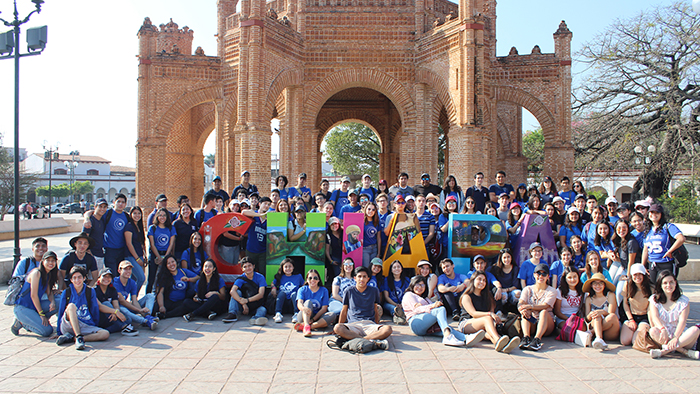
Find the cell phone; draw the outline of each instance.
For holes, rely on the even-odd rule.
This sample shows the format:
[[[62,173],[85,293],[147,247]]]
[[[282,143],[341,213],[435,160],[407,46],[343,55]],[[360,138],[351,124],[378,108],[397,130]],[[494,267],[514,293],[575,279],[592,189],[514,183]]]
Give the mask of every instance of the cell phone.
[[[537,324],[537,320],[534,316],[530,315],[526,320],[533,324]]]

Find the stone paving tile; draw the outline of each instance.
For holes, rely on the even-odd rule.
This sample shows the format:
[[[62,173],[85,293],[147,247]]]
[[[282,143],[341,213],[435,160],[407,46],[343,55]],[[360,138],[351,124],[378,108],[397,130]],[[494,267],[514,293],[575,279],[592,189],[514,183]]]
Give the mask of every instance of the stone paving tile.
[[[341,383],[321,383],[320,381],[316,388],[316,393],[331,394],[363,394],[362,385],[358,383],[351,384]],[[344,382],[345,381],[339,380],[340,381]]]
[[[523,394],[539,394],[547,391],[547,389],[541,384],[537,382],[499,382],[499,386],[504,393]]]
[[[124,380],[113,380],[99,379],[92,382],[82,388],[78,393],[93,394],[103,394],[106,392],[117,394],[126,392],[134,383],[134,381]]]
[[[60,379],[56,378],[57,379],[52,379],[36,387],[32,392],[61,393],[76,393],[84,387],[91,383],[94,379],[64,378]],[[109,391],[108,387],[106,391]]]
[[[184,381],[178,385],[174,392],[180,394],[203,393],[219,393],[225,384],[225,382],[199,381]]]
[[[478,383],[463,384],[459,385],[455,383],[455,386],[458,392],[462,394],[490,394],[503,393],[503,391],[498,384],[489,382],[476,382]]]
[[[242,384],[241,382],[228,380],[230,381],[225,384],[221,391],[221,394],[254,394],[267,393],[270,387],[270,383],[248,383]]]
[[[410,384],[410,388],[412,392],[417,393],[426,393],[430,392],[444,394],[448,394],[457,393],[456,389],[453,385],[445,383],[439,383],[442,381],[437,381],[437,383],[414,383]]]
[[[7,392],[17,392],[15,393],[29,392],[33,389],[48,381],[48,379],[38,377],[26,378],[17,378],[11,377],[0,381],[0,390]]]
[[[665,381],[660,379],[648,380],[641,380],[635,379],[630,381],[631,385],[645,393],[681,393],[688,392],[684,388],[678,385],[673,382],[667,380]],[[695,386],[693,389],[696,390],[700,390],[700,387]]]
[[[623,381],[615,380],[608,381],[592,380],[588,380],[584,382],[598,392],[607,394],[612,393],[640,393],[641,391],[636,388],[628,383]]]
[[[409,387],[404,383],[383,383],[367,382],[371,385],[363,385],[364,389],[364,393],[369,394],[374,394],[378,393],[387,394],[405,394],[409,393]]]
[[[546,389],[553,393],[581,394],[587,394],[595,392],[591,387],[582,382],[577,380],[575,379],[564,381],[550,381],[540,382]]]

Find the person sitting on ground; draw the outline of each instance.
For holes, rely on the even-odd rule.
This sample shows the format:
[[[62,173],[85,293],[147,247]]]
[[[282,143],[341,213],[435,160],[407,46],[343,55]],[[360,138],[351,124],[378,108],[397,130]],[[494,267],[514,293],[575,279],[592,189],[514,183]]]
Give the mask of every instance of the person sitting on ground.
[[[426,278],[420,274],[412,278],[401,303],[406,314],[411,331],[418,336],[424,336],[430,334],[438,335],[443,337],[442,343],[447,346],[465,346],[466,342],[465,336],[460,332],[450,327],[448,322],[445,308],[440,301],[431,302],[428,298],[428,288]]]
[[[213,320],[217,314],[224,311],[226,307],[226,288],[224,279],[220,275],[216,263],[211,259],[207,259],[202,266],[202,270],[194,287],[196,292],[192,298],[185,299],[185,310],[191,311],[182,316],[188,322],[198,316],[207,316],[208,320]]]
[[[156,299],[159,311],[158,316],[161,320],[166,318],[183,316],[186,312],[184,301],[187,297],[189,286],[189,282],[194,282],[198,278],[196,274],[188,269],[178,268],[178,263],[173,254],[168,254],[163,258],[163,262],[158,269],[156,276]]]
[[[53,251],[47,251],[41,257],[39,266],[28,271],[25,281],[13,310],[15,320],[10,331],[15,335],[19,335],[19,330],[23,328],[44,337],[52,336],[53,328],[49,321],[50,317],[57,312],[53,290],[58,281],[57,256]],[[33,244],[33,250],[37,249]]]
[[[509,353],[519,346],[520,342],[520,338],[516,336],[511,339],[506,335],[499,335],[496,328],[497,325],[503,323],[499,315],[495,313],[496,302],[489,288],[488,279],[486,273],[481,270],[475,270],[470,279],[469,284],[460,299],[460,305],[469,317],[463,317],[459,325],[459,330],[466,334],[476,335],[478,338],[475,343],[480,341],[485,337],[493,343],[496,351],[499,352]]]
[[[305,283],[301,274],[294,274],[295,267],[291,258],[283,259],[277,272],[274,277],[270,294],[276,298],[274,322],[278,323],[282,323],[283,319],[283,314],[284,310],[291,311],[295,316],[298,311],[296,302],[298,289]]]
[[[556,326],[562,329],[567,319],[572,315],[578,313],[581,308],[584,295],[583,289],[583,285],[581,281],[577,270],[573,267],[567,267],[563,270],[562,277],[556,295],[556,302],[554,308],[555,320]]]
[[[651,283],[646,268],[640,263],[636,263],[631,266],[630,271],[630,279],[623,284],[622,297],[623,310],[621,315],[623,323],[621,327],[620,340],[622,345],[628,346],[635,342],[638,335],[646,335],[650,328],[648,315],[649,305],[649,299],[652,294]],[[624,223],[622,220],[617,223]]]
[[[389,344],[386,339],[391,335],[393,329],[389,326],[379,324],[380,317],[377,306],[380,304],[380,297],[379,290],[366,285],[371,277],[368,268],[360,266],[355,269],[354,274],[355,286],[348,288],[343,299],[343,307],[341,311],[338,324],[334,328],[334,333],[339,336],[345,339],[363,338],[374,342],[377,349],[388,350]]]
[[[333,279],[332,286],[332,297],[329,303],[329,311],[338,314],[342,311],[342,300],[347,290],[355,285],[353,277],[353,271],[355,267],[352,258],[347,257],[343,262],[341,273]]]
[[[509,306],[516,307],[522,291],[519,288],[519,284],[518,276],[519,268],[514,264],[512,252],[510,248],[505,248],[500,251],[497,263],[486,269],[487,273],[492,274],[501,285],[501,299],[497,306],[497,310],[501,310],[505,313],[504,309],[507,310]]]
[[[383,275],[383,263],[382,258],[376,257],[371,260],[371,264],[370,269],[372,276],[368,284],[369,286],[376,287],[381,290],[384,286],[385,279]]]
[[[131,278],[132,274],[133,264],[130,260],[125,260],[120,263],[118,268],[120,276],[114,279],[113,284],[117,292],[121,294],[119,300],[121,305],[120,309],[123,314],[128,317],[136,324],[147,327],[151,330],[156,330],[158,323],[158,319],[151,315],[154,310],[155,296],[153,293],[148,293],[138,300],[138,284]]]
[[[315,269],[311,269],[307,272],[306,283],[298,290],[296,298],[297,307],[300,317],[299,322],[295,323],[294,329],[297,331],[302,331],[304,336],[308,337],[312,336],[311,331],[321,329],[327,327],[335,321],[336,317],[334,313],[328,312],[329,299],[328,290],[323,286],[319,272]]]
[[[59,335],[56,342],[59,345],[75,342],[77,350],[85,350],[85,342],[94,341],[103,341],[109,339],[110,332],[97,326],[99,319],[99,305],[95,290],[88,287],[85,282],[87,275],[86,269],[80,266],[74,266],[69,273],[70,284],[62,293],[58,309],[57,334]]]
[[[418,274],[424,277],[426,281],[428,292],[427,298],[431,301],[438,301],[439,297],[437,291],[438,276],[432,272],[432,264],[427,260],[422,260],[418,262],[416,270]]]
[[[131,324],[131,319],[122,313],[119,306],[120,300],[120,295],[112,284],[113,280],[113,274],[110,268],[105,267],[100,272],[97,284],[94,289],[99,303],[100,316],[98,326],[107,330],[111,333],[115,333],[121,331],[124,336],[134,336],[138,335],[138,331]]]
[[[441,267],[443,274],[439,276],[437,288],[440,298],[447,311],[448,315],[451,315],[454,321],[458,321],[462,311],[459,305],[459,298],[466,288],[469,280],[467,276],[463,274],[456,274],[454,271],[454,264],[452,260],[448,258],[441,260]]]
[[[555,289],[548,285],[549,275],[549,267],[545,263],[540,263],[535,267],[534,274],[536,281],[535,285],[528,286],[523,289],[518,306],[518,309],[522,317],[522,330],[524,337],[520,345],[520,349],[537,351],[541,349],[542,345],[541,341],[544,336],[551,334],[555,326],[552,312],[556,299],[556,294]],[[534,338],[530,337],[534,334]]]
[[[700,354],[697,342],[700,335],[700,325],[696,325],[686,329],[687,322],[690,310],[688,297],[683,295],[676,278],[670,270],[664,270],[659,273],[653,295],[649,299],[649,317],[652,327],[649,333],[651,337],[656,343],[661,345],[661,349],[650,349],[651,358],[659,358],[675,351],[692,359],[700,359]]]
[[[238,314],[247,315],[252,315],[249,321],[251,325],[255,325],[264,326],[268,320],[265,316],[266,314],[266,309],[264,305],[264,299],[265,289],[267,285],[263,275],[254,271],[254,264],[246,256],[240,260],[240,264],[243,271],[243,275],[239,276],[234,283],[230,291],[231,297],[228,308],[228,313],[221,319],[225,323],[237,322]]]
[[[406,325],[406,318],[402,306],[402,299],[405,291],[410,283],[403,266],[400,261],[396,260],[391,263],[390,269],[391,274],[384,280],[384,284],[381,289],[383,293],[385,303],[383,305],[384,309],[388,311],[393,317],[394,324]]]
[[[589,295],[585,300],[585,316],[590,328],[592,328],[596,338],[592,342],[592,347],[601,350],[607,350],[608,346],[605,340],[614,340],[618,339],[620,330],[619,320],[617,316],[617,304],[615,294],[615,286],[605,278],[603,274],[599,273],[595,273],[583,284],[583,291]]]
[[[485,257],[482,255],[476,255],[473,259],[473,268],[467,273],[467,277],[471,279],[473,275],[476,271],[484,271],[487,278],[488,285],[487,290],[493,292],[495,301],[502,301],[503,297],[503,292],[501,283],[498,281],[494,275],[487,271],[487,263]]]
[[[89,274],[88,278],[89,280],[88,285],[92,285],[96,282],[98,274],[98,266],[94,257],[87,250],[93,248],[95,241],[84,232],[70,239],[69,244],[73,250],[67,253],[61,260],[58,273],[59,277],[59,289],[63,290],[69,285],[70,279],[67,275],[71,270],[75,266],[83,267]]]

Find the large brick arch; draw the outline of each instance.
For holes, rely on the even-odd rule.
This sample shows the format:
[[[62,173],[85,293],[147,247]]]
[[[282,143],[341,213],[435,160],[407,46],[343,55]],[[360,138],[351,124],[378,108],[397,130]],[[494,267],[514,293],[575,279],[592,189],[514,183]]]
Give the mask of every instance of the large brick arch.
[[[449,123],[453,124],[457,122],[457,115],[453,99],[445,79],[439,76],[431,70],[424,68],[418,68],[416,71],[416,82],[428,84],[427,85],[434,89],[440,102],[445,109]],[[437,120],[439,117],[440,107],[436,113],[433,113],[433,119]]]
[[[176,121],[186,112],[197,105],[207,102],[215,102],[223,99],[223,88],[220,86],[210,86],[208,87],[185,93],[174,102],[166,111],[160,119],[155,129],[155,133],[156,137],[167,137]]]
[[[377,69],[345,69],[330,75],[312,89],[305,100],[304,125],[314,126],[317,115],[326,101],[335,94],[348,88],[361,87],[372,89],[384,94],[395,106],[400,116],[403,127],[411,127],[414,120],[415,107],[412,97],[406,88],[398,81],[389,75]]]
[[[517,152],[514,152],[512,145],[518,146],[518,143],[512,144],[511,139],[509,134],[509,130],[503,121],[499,116],[496,116],[496,128],[503,145],[503,150],[509,153],[517,154]]]
[[[285,88],[292,86],[299,86],[303,84],[303,69],[297,68],[289,68],[281,71],[276,75],[267,92],[265,103],[265,109],[264,113],[267,118],[271,119],[273,115],[279,95],[280,96]]]
[[[494,96],[496,103],[499,101],[505,101],[513,103],[525,108],[534,115],[542,128],[545,139],[545,145],[558,141],[556,123],[555,119],[551,112],[538,98],[523,90],[511,87],[501,86],[496,86],[494,89]]]

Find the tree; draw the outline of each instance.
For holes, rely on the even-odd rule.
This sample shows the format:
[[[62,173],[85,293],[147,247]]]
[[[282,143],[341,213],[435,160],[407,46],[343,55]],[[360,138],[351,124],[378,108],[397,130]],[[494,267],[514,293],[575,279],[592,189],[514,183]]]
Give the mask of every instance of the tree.
[[[71,195],[70,183],[61,183],[59,184],[53,184],[51,188],[51,198],[63,198]],[[85,181],[81,182],[74,182],[72,188],[74,195],[79,196],[85,194],[92,193],[94,190],[94,185],[89,181]],[[37,196],[49,197],[49,185],[37,187],[36,192]],[[48,202],[52,203],[53,201]]]
[[[635,186],[635,192],[643,188],[646,194],[655,197],[666,194],[671,179],[679,165],[688,163],[693,144],[699,142],[700,86],[700,16],[693,13],[687,1],[659,7],[626,21],[619,20],[584,46],[579,54],[580,60],[587,64],[589,75],[575,92],[574,114],[580,121],[574,131],[574,142],[577,156],[583,156],[586,163],[602,159],[627,166],[634,161],[634,146],[645,148],[652,143],[657,150],[650,155],[650,162],[642,166],[642,174]]]
[[[4,220],[5,215],[14,204],[14,163],[13,156],[10,150],[2,147],[3,136],[0,133],[0,220]],[[20,170],[19,188],[20,194],[20,203],[24,202],[28,189],[35,184],[37,177],[35,174],[31,174],[25,171]]]
[[[334,128],[329,132],[325,138],[325,153],[335,172],[339,174],[358,177],[365,173],[370,174],[377,181],[379,173],[379,161],[378,156],[381,151],[381,145],[378,137],[370,128],[362,124],[356,123],[345,123]]]
[[[541,127],[534,130],[525,132],[522,138],[522,143],[523,155],[527,158],[528,166],[528,172],[540,173],[543,169],[544,157],[544,146],[545,142],[543,133]]]
[[[694,181],[685,181],[678,187],[672,191],[670,197],[661,197],[660,201],[668,211],[669,217],[676,222],[685,223],[696,223],[700,222],[700,207],[698,204],[698,184]]]
[[[204,163],[209,166],[212,167],[215,165],[215,154],[206,154],[204,158]]]

